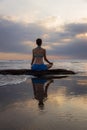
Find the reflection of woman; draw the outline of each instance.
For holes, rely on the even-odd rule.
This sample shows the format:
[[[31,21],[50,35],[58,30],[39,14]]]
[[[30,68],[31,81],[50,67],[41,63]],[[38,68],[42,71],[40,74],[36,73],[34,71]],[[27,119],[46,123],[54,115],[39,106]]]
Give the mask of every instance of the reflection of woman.
[[[36,48],[32,50],[33,56],[32,55],[31,68],[33,70],[46,70],[52,67],[53,63],[52,63],[47,59],[46,54],[46,50],[41,47],[42,43],[42,40],[41,39],[37,39],[36,41],[37,47]],[[46,65],[44,64],[43,59],[49,64]]]
[[[52,79],[47,82],[47,80],[45,79],[36,78],[32,78],[32,81],[34,93],[35,100],[36,99],[40,102],[38,104],[40,108],[44,106],[44,102],[43,104],[44,101],[47,97],[47,92],[48,86],[49,86],[52,81],[53,83],[53,80]]]

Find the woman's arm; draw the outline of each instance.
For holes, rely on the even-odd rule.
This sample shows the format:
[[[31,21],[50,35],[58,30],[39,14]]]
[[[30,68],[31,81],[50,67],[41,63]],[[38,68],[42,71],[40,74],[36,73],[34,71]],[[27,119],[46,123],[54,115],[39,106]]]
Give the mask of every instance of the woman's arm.
[[[33,49],[32,51],[32,55],[31,66],[33,64],[34,60],[35,59]]]
[[[46,56],[46,50],[44,50],[44,60],[50,64],[54,64],[48,60]]]

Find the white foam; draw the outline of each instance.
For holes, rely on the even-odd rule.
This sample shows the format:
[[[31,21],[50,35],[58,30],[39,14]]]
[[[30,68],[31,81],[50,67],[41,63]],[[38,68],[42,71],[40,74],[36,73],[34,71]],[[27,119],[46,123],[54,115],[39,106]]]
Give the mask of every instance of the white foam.
[[[27,75],[19,75],[21,76],[17,75],[0,75],[0,86],[7,85],[16,84],[20,84],[22,82],[26,81],[28,77],[29,78],[31,77]]]
[[[66,61],[62,60],[57,60],[59,61],[54,61],[53,69],[57,68],[58,69],[66,69],[71,70],[76,72],[85,73],[86,76],[87,74],[87,60],[64,60]],[[15,60],[11,61],[13,60],[8,61],[10,60],[7,60],[3,61],[5,60],[0,60],[0,69],[28,69],[32,66],[30,66],[30,61],[23,60],[23,61],[21,60],[17,61]],[[27,80],[27,78],[30,78],[28,77],[32,78],[31,76],[27,75],[19,75],[21,76],[17,75],[0,75],[0,86],[6,85],[9,84],[18,84]]]

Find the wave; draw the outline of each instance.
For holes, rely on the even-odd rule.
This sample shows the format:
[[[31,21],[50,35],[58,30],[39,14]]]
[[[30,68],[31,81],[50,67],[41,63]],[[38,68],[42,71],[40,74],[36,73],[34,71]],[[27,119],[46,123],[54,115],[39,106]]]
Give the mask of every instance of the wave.
[[[87,60],[64,60],[66,61],[62,60],[58,61],[60,60],[56,61],[54,61],[54,64],[53,69],[66,69],[71,70],[75,72],[80,72],[87,73]],[[0,60],[0,70],[13,69],[30,69],[30,61],[28,60]],[[28,75],[19,75],[21,76],[15,75],[0,75],[0,86],[1,86],[9,84],[18,84],[27,80],[27,78],[31,77]]]
[[[0,86],[9,85],[15,84],[19,84],[26,81],[27,79],[31,77],[32,76],[26,75],[19,75],[21,76],[13,75],[0,75]]]

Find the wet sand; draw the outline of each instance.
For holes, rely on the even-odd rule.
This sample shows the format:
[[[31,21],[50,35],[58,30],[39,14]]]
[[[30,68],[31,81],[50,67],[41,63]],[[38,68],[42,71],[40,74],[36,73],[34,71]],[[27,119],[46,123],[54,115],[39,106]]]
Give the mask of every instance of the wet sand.
[[[0,130],[87,130],[87,75],[77,74],[75,75],[71,75],[68,77],[56,79],[50,79],[49,81],[45,79],[35,79],[31,80],[30,78],[26,81],[22,83],[15,85],[8,85],[0,87]]]

